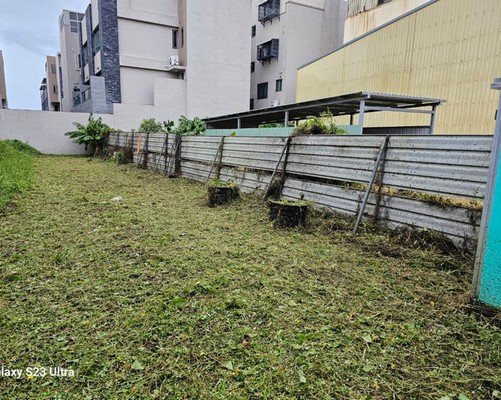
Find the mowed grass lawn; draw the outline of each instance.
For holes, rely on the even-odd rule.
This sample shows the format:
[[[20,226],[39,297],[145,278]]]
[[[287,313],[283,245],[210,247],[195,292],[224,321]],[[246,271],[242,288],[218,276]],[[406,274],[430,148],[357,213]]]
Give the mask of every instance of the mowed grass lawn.
[[[448,399],[488,399],[501,397],[501,335],[495,321],[467,311],[472,265],[453,267],[439,254],[396,247],[392,258],[377,252],[386,239],[377,236],[355,239],[345,231],[329,234],[313,228],[306,232],[274,230],[268,221],[266,207],[250,196],[229,206],[211,209],[206,206],[206,187],[186,180],[170,180],[154,173],[95,159],[64,157],[37,157],[32,191],[19,198],[0,219],[0,364],[6,368],[57,367],[75,370],[75,377],[0,377],[0,399]],[[120,195],[123,201],[110,201]]]

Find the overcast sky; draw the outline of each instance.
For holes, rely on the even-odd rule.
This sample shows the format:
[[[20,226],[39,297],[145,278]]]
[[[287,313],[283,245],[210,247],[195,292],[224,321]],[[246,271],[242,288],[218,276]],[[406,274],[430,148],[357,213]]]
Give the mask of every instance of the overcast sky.
[[[5,63],[5,69],[9,107],[13,109],[32,109],[41,110],[39,90],[40,84],[45,72],[44,68],[47,55],[55,55],[59,49],[59,40],[58,19],[63,9],[84,11],[91,0],[0,0],[0,50],[2,50]]]

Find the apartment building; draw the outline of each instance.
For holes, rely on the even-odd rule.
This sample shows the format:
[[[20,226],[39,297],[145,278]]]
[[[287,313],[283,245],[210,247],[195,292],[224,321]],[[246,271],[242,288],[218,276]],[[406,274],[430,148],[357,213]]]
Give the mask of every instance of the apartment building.
[[[0,109],[7,109],[8,107],[7,94],[6,83],[5,74],[4,63],[3,54],[1,50],[0,51]]]
[[[80,29],[80,22],[84,19],[84,14],[76,11],[63,10],[59,18],[60,50],[56,59],[59,89],[60,110],[66,112],[72,111],[73,103],[73,98],[80,92],[81,78]]]
[[[56,56],[47,56],[45,66],[45,76],[42,80],[40,88],[41,104],[43,111],[60,111],[59,93],[59,89]]]
[[[295,102],[296,94],[296,74],[299,66],[332,50],[343,43],[343,31],[344,23],[347,13],[347,4],[345,0],[266,0],[252,0],[252,22],[250,32],[252,49],[250,69],[251,75],[251,93],[249,109],[264,108]]]
[[[344,31],[344,44],[403,15],[429,2],[429,0],[348,0],[348,16],[345,22]]]
[[[249,97],[248,68],[250,61],[250,42],[248,33],[251,0],[92,0],[82,20],[81,37],[81,91],[74,98],[72,111],[103,113],[113,113],[153,117],[163,119],[176,119],[183,114],[189,117],[214,115],[247,110]]]

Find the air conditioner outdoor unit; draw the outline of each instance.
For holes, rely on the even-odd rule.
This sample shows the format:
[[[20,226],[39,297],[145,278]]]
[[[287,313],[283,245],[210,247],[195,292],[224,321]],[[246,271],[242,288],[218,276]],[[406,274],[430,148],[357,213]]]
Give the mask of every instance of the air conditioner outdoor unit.
[[[272,100],[271,103],[271,107],[276,107],[280,105],[280,101],[278,100]]]
[[[179,59],[177,55],[174,55],[169,57],[169,65],[172,66],[178,66],[179,64]]]

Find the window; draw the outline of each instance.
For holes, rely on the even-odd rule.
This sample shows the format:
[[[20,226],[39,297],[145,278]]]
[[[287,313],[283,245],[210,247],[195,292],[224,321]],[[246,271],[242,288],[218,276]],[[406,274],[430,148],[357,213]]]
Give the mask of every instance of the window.
[[[54,75],[56,72],[56,66],[55,64],[51,64],[51,71]]]
[[[251,28],[251,37],[255,37],[256,35],[256,25],[253,25]]]
[[[93,53],[94,55],[98,53],[100,51],[101,47],[101,33],[99,29],[98,29],[94,32],[93,37]]]
[[[177,49],[178,47],[178,30],[176,29],[174,30],[172,30],[172,47],[173,49]]]
[[[254,100],[252,97],[250,100],[250,110],[253,110],[254,108]]]
[[[268,82],[264,82],[266,83],[261,83],[257,85],[257,99],[266,99],[268,96]]]
[[[267,42],[257,45],[257,60],[263,64],[265,60],[270,60],[273,58],[278,58],[279,52],[279,39],[272,39]]]
[[[255,61],[251,62],[251,73],[255,72],[255,62],[253,62]]]
[[[82,47],[82,63],[84,66],[88,64],[88,48],[87,44],[83,46]]]
[[[57,86],[56,85],[52,85],[53,89],[53,93],[55,93],[56,95],[57,91]]]
[[[76,56],[76,68],[78,71],[81,67],[81,56],[82,55],[78,54]]]
[[[278,79],[277,81],[276,79],[276,92],[282,91],[282,79]]]
[[[184,28],[181,28],[181,47],[184,47]]]
[[[78,22],[76,21],[70,21],[71,32],[76,33],[78,33]]]
[[[73,21],[77,20],[77,13],[73,12],[70,12],[70,20],[75,20]]]

